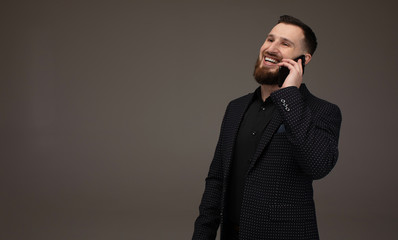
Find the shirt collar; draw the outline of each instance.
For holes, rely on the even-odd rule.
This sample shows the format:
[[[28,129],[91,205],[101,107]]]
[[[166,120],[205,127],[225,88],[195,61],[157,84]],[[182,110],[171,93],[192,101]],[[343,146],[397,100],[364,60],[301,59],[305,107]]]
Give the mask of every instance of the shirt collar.
[[[261,86],[259,86],[255,91],[252,98],[252,102],[256,100],[258,100],[262,102],[263,103],[266,103],[270,101],[270,97],[267,98],[265,102],[262,100],[261,91]],[[306,99],[308,95],[312,95],[311,94],[307,88],[305,83],[302,83],[300,86],[299,90],[304,100],[305,99]]]
[[[254,101],[258,101],[263,104],[266,104],[272,102],[271,98],[269,97],[264,101],[263,101],[261,93],[261,87],[258,87],[255,91],[253,97],[252,102]]]

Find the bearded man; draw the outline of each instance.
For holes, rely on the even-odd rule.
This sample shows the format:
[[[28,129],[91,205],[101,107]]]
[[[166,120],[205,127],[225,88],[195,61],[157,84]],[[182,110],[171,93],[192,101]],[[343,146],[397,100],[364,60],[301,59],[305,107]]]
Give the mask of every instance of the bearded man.
[[[335,165],[338,157],[338,143],[341,120],[341,112],[337,106],[312,95],[303,82],[304,66],[310,62],[317,46],[317,39],[311,28],[296,18],[284,15],[280,17],[278,23],[270,32],[260,50],[253,76],[260,86],[252,93],[231,101],[226,110],[222,124],[219,138],[206,181],[206,185],[199,208],[199,215],[195,222],[193,240],[208,240],[216,238],[218,228],[221,224],[221,240],[240,239],[244,240],[281,239],[319,239],[315,211],[312,182],[326,176]],[[281,68],[289,69],[287,77],[281,80]],[[292,60],[300,56],[304,56],[297,61]]]

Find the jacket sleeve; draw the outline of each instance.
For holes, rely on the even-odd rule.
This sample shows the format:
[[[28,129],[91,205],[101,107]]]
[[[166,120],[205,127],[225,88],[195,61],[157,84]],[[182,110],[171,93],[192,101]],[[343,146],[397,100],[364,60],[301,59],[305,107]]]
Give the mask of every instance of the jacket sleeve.
[[[192,240],[214,240],[216,237],[218,228],[220,224],[221,216],[221,202],[223,190],[223,161],[222,163],[223,148],[222,144],[223,140],[223,133],[229,107],[228,106],[226,112],[224,116],[218,141],[213,159],[211,163],[206,181],[205,189],[203,194],[199,208],[199,215],[196,220],[195,223],[193,236]]]
[[[338,145],[339,133],[342,119],[340,109],[335,105],[314,97],[304,101],[299,89],[295,87],[288,87],[279,90],[271,94],[271,98],[276,105],[283,119],[289,140],[294,147],[295,156],[301,169],[313,179],[319,179],[327,175],[335,165],[338,157]]]

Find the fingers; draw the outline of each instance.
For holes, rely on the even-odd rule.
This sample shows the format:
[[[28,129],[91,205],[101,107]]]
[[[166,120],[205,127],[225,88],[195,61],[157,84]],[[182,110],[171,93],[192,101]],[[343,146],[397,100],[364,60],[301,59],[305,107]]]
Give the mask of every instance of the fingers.
[[[297,62],[291,59],[282,59],[282,61],[278,63],[279,66],[283,66],[288,68],[290,72],[289,73],[282,86],[282,88],[291,86],[295,86],[299,88],[302,82],[302,78],[303,72],[301,60],[300,58]]]
[[[281,59],[283,60],[279,63],[278,64],[279,66],[283,66],[287,67],[290,71],[295,70],[302,75],[303,72],[301,60],[300,58],[297,62],[291,59]]]

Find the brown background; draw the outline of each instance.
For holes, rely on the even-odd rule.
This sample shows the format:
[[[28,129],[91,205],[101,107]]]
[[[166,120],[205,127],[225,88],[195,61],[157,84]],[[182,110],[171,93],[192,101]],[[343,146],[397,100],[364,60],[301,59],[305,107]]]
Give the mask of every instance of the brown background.
[[[0,8],[1,41],[0,132],[0,239],[190,239],[208,169],[214,150],[223,113],[229,101],[254,90],[257,86],[251,76],[260,45],[280,15],[291,14],[309,24],[318,35],[319,47],[307,69],[304,81],[314,94],[339,105],[343,114],[339,162],[329,176],[314,183],[321,239],[393,239],[398,235],[397,150],[397,72],[398,42],[396,9],[390,1],[343,1],[334,3],[319,1],[219,1],[145,1],[2,1]]]

